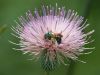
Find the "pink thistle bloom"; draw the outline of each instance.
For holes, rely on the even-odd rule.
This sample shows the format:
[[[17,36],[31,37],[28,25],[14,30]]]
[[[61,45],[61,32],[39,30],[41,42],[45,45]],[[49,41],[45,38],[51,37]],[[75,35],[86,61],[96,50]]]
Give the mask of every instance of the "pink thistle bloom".
[[[86,39],[91,38],[87,36],[90,36],[94,31],[94,30],[87,32],[89,33],[84,33],[84,29],[88,26],[90,25],[86,23],[88,22],[87,21],[83,22],[83,17],[78,15],[77,12],[72,11],[70,10],[66,11],[64,8],[64,7],[55,9],[52,7],[49,8],[47,5],[46,9],[43,5],[42,10],[42,14],[41,16],[37,10],[34,11],[34,15],[32,15],[30,11],[26,13],[26,18],[23,18],[22,15],[19,19],[20,23],[16,22],[17,23],[17,27],[14,27],[12,28],[13,30],[17,35],[13,34],[15,36],[19,38],[20,39],[20,43],[17,45],[20,45],[20,49],[18,50],[22,50],[25,53],[29,52],[35,56],[33,57],[40,58],[41,58],[42,64],[44,69],[47,70],[51,70],[55,68],[56,63],[64,63],[64,58],[68,59],[77,60],[78,60],[79,62],[78,57],[84,51],[87,49],[92,49],[90,48],[86,48],[83,46],[89,43],[91,43]]]

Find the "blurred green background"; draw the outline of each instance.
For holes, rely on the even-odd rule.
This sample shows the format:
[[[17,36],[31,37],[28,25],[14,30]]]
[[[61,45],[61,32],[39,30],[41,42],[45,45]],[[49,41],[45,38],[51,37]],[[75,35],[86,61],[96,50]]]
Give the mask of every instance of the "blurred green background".
[[[23,55],[21,51],[16,51],[11,48],[16,47],[15,45],[9,43],[8,40],[13,40],[14,42],[18,42],[18,40],[16,38],[12,37],[10,33],[12,32],[10,28],[13,25],[15,25],[14,20],[15,20],[20,16],[25,15],[25,11],[26,12],[29,10],[34,10],[34,8],[40,8],[43,4],[46,5],[50,5],[55,6],[56,2],[57,3],[59,7],[64,6],[67,8],[65,9],[71,9],[76,11],[81,15],[88,19],[88,21],[90,24],[90,26],[85,30],[87,31],[93,29],[95,29],[95,33],[93,35],[94,40],[95,38],[95,42],[89,46],[95,46],[96,48],[94,52],[92,54],[88,55],[84,55],[80,57],[80,59],[86,61],[87,63],[85,64],[77,62],[76,63],[72,63],[72,65],[68,73],[68,74],[67,73],[67,67],[63,66],[65,65],[60,65],[58,69],[50,73],[50,75],[94,75],[100,75],[100,45],[99,47],[100,41],[99,42],[100,34],[100,14],[100,0],[0,0],[0,75],[44,75],[44,71],[41,68],[39,63],[37,62],[31,61],[26,59],[28,59],[32,57],[27,54],[28,55]]]

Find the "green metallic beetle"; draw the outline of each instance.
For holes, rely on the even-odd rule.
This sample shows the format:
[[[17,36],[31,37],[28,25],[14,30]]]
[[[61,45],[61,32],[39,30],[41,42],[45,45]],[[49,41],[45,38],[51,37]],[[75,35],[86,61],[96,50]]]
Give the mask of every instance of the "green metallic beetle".
[[[61,38],[64,37],[60,34],[62,33],[54,33],[50,31],[51,32],[46,33],[44,36],[45,39],[48,40],[52,40],[54,43],[55,41],[59,44],[60,44],[62,40]]]

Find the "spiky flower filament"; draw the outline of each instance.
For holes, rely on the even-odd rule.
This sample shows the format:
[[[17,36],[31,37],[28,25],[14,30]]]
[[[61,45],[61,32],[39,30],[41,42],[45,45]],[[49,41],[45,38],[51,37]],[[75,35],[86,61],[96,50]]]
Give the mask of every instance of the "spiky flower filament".
[[[25,53],[29,52],[35,56],[33,57],[40,58],[41,58],[43,68],[46,70],[53,70],[58,62],[60,63],[64,63],[63,55],[66,59],[78,60],[78,56],[87,49],[92,49],[90,48],[86,48],[84,47],[85,45],[90,43],[90,40],[86,40],[89,38],[89,39],[91,38],[87,36],[89,36],[95,31],[93,30],[86,33],[84,31],[85,28],[89,26],[89,24],[87,24],[87,20],[84,22],[83,23],[84,19],[83,17],[78,15],[77,12],[70,10],[66,11],[64,8],[64,7],[55,9],[52,7],[48,8],[47,6],[46,9],[43,5],[42,10],[42,15],[40,15],[36,9],[34,12],[34,17],[29,10],[28,14],[27,12],[26,15],[26,20],[24,17],[20,17],[19,19],[20,23],[16,22],[17,23],[17,27],[13,27],[12,30],[18,35],[12,34],[16,37],[20,39],[20,43],[16,45],[20,45],[20,49],[18,50],[22,50]]]

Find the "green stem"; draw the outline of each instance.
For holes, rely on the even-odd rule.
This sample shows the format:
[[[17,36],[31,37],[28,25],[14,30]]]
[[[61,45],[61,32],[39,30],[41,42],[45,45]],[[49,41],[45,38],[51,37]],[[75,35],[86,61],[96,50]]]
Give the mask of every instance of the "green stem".
[[[73,71],[74,71],[75,64],[73,60],[70,60],[68,67],[67,65],[67,70],[66,75],[73,75]]]
[[[48,73],[46,70],[45,75],[50,75],[49,72]]]

